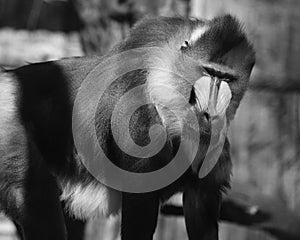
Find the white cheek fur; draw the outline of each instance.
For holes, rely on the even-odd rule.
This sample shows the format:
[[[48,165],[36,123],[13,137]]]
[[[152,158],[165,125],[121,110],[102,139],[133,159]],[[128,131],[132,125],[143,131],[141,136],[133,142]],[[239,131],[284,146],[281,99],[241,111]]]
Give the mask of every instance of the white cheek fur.
[[[196,81],[194,87],[197,99],[197,102],[200,110],[207,111],[208,107],[210,88],[211,77],[205,76]],[[217,115],[221,116],[225,115],[227,109],[229,105],[232,95],[229,85],[226,82],[222,81],[219,89],[216,110]]]

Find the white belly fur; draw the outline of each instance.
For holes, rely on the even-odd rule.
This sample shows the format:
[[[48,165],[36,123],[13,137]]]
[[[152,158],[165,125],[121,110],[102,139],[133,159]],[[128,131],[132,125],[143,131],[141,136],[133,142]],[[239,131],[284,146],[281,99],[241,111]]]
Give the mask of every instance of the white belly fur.
[[[93,217],[106,216],[106,217],[118,214],[121,207],[121,193],[113,189],[107,187],[96,180],[95,180],[87,185],[77,184],[67,184],[63,189],[63,193],[61,196],[61,200],[66,200],[68,209],[72,215],[74,215],[76,218],[85,219]]]

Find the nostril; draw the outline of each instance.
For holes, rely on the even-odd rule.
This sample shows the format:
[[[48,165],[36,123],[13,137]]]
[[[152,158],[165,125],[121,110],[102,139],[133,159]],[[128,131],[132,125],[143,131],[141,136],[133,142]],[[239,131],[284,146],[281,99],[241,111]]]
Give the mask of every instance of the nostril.
[[[210,115],[206,112],[204,112],[203,115],[205,119],[209,122],[210,118]]]

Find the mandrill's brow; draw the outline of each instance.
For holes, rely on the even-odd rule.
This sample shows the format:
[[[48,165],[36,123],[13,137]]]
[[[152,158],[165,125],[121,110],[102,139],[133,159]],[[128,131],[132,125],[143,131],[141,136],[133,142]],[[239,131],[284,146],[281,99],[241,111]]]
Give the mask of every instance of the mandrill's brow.
[[[216,68],[208,66],[202,66],[209,75],[214,77],[218,77],[220,79],[231,82],[237,80],[238,78],[237,74],[236,74],[232,71],[227,71],[227,68],[226,70],[221,68]]]

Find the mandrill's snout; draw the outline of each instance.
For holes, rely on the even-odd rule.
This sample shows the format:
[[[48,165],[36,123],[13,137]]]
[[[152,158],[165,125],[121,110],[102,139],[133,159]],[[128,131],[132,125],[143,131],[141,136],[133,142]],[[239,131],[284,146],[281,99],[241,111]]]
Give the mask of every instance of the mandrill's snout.
[[[208,135],[210,134],[211,126],[211,119],[212,119],[210,115],[207,111],[202,111],[197,113],[197,117],[200,128],[201,133],[204,134],[208,134]]]
[[[201,178],[205,177],[211,170],[218,160],[220,151],[223,149],[224,140],[227,133],[226,114],[226,110],[230,103],[232,96],[230,88],[227,82],[221,80],[220,78],[212,76],[205,76],[196,81],[194,86],[195,98],[195,104],[199,111],[197,115],[200,128],[200,145],[195,159],[192,164],[192,170]]]
[[[225,116],[227,107],[228,107],[232,96],[230,88],[227,82],[223,81],[219,77],[204,76],[196,81],[194,87],[196,103],[200,111],[200,118],[203,123],[207,122],[207,124],[210,124],[212,119],[218,118],[222,118]]]
[[[200,113],[201,120],[203,120],[204,124],[205,124],[209,125],[210,123],[211,118],[209,113],[205,111]]]

